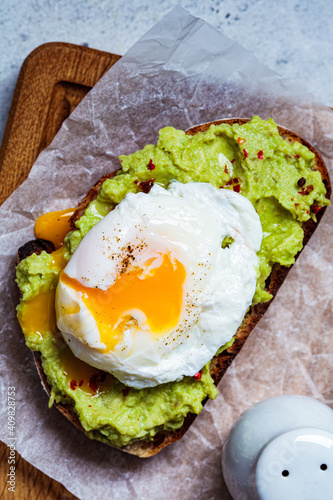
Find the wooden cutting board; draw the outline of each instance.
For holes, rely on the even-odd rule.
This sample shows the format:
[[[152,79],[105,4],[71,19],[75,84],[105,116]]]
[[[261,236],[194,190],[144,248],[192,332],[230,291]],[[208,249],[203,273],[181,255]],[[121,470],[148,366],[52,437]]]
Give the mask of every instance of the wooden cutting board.
[[[55,42],[42,45],[35,49],[25,60],[19,75],[12,102],[0,151],[0,204],[26,179],[32,166],[40,152],[48,146],[64,121],[108,69],[119,60],[120,56],[76,45]],[[8,448],[0,441],[0,498],[6,500],[69,500],[76,499],[64,487],[41,472],[17,455],[16,464],[16,485],[15,494],[7,490],[7,475],[9,471],[8,456]]]
[[[120,56],[76,45],[55,42],[41,45],[28,56],[23,65],[18,78],[0,151],[0,204],[25,180],[39,153],[48,146],[64,121],[89,91],[109,68],[119,60]]]

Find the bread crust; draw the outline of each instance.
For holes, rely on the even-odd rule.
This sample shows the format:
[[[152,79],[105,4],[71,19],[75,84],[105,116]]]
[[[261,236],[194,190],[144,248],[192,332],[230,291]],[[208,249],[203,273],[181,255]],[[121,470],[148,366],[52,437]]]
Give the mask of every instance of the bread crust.
[[[210,367],[210,373],[216,386],[232,362],[241,349],[249,335],[267,310],[292,266],[288,268],[275,263],[269,278],[266,282],[266,288],[273,297],[269,302],[257,304],[249,309],[235,335],[235,340],[232,346],[213,358]],[[150,441],[138,441],[123,447],[119,449],[131,454],[146,458],[154,455],[168,445],[179,440],[186,432],[198,415],[188,413],[181,428],[174,431],[161,431]],[[306,141],[294,133],[282,127],[278,126],[279,133],[283,138],[291,143],[297,141],[304,145],[315,154],[315,169],[320,172],[327,191],[327,198],[331,197],[331,184],[325,164],[318,152]],[[76,229],[75,223],[83,214],[90,202],[96,198],[105,180],[116,176],[116,171],[102,177],[91,189],[79,204],[70,220],[71,228]],[[52,246],[47,247],[45,240],[34,240],[34,242],[29,242],[18,250],[18,262],[32,253],[39,253],[43,250],[52,251]],[[199,132],[204,132],[213,124],[217,125],[224,123],[231,125],[237,123],[242,125],[250,120],[247,119],[232,118],[232,119],[219,120],[195,126],[185,132],[189,135],[194,135]],[[303,249],[314,232],[325,211],[325,207],[317,213],[317,224],[311,219],[301,225],[304,231]],[[78,428],[85,431],[71,405],[55,403],[59,411]],[[34,360],[45,390],[49,395],[51,390],[42,366],[40,353],[34,352]],[[208,397],[203,403],[207,402]]]

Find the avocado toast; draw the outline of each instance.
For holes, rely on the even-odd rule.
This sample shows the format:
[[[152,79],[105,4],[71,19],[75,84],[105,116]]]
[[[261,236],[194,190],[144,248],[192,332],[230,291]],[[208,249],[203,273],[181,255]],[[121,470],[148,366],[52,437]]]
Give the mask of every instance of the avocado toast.
[[[294,134],[280,127],[276,129],[272,122],[268,123],[256,118],[252,120],[252,128],[257,133],[260,126],[266,134],[266,142],[257,142],[246,127],[240,128],[247,120],[234,119],[215,122],[194,127],[186,132],[187,136],[194,136],[198,140],[204,136],[199,134],[207,131],[213,125],[209,132],[210,136],[206,142],[196,145],[196,150],[205,149],[208,142],[214,141],[214,137],[223,136],[226,144],[225,155],[234,168],[231,176],[229,163],[222,164],[222,172],[217,175],[215,186],[232,189],[246,195],[246,183],[251,182],[245,175],[247,165],[250,159],[260,166],[269,164],[269,155],[275,155],[281,159],[287,158],[294,171],[292,187],[295,198],[292,202],[295,208],[294,216],[288,215],[288,224],[295,225],[297,231],[302,231],[303,246],[308,242],[324,212],[327,202],[323,195],[325,191],[321,181],[317,190],[311,179],[311,168],[319,172],[326,188],[326,196],[330,197],[330,183],[324,163],[318,153],[309,145]],[[216,386],[233,359],[240,350],[249,334],[267,309],[271,301],[285,277],[301,247],[298,243],[293,245],[294,255],[284,256],[285,266],[271,258],[264,260],[261,282],[258,286],[257,301],[247,313],[235,336],[234,343],[214,357],[209,368],[210,375]],[[143,439],[138,438],[120,448],[130,453],[145,457],[151,456],[167,445],[179,439],[186,431],[196,416],[194,412],[189,411],[185,417],[177,422],[174,429],[155,429],[153,434]],[[157,168],[146,168],[144,175],[136,184],[130,179],[133,188],[147,192],[154,182],[159,182],[157,172],[160,161],[159,151],[155,151],[152,147],[146,147],[140,157],[121,157],[124,172],[129,174],[133,163]],[[80,219],[90,208],[101,192],[105,201],[105,193],[110,187],[112,179],[122,176],[119,171],[102,178],[92,189],[78,207],[71,219],[72,236],[69,237],[68,246],[74,248],[81,236],[77,233]],[[83,428],[71,404],[53,397],[57,406],[73,423],[93,437],[102,438]],[[265,193],[260,195],[255,202],[259,211],[263,209],[262,200],[269,200],[264,209],[268,206],[275,213],[276,202],[272,200],[272,190],[268,182]],[[45,387],[52,395],[52,380],[46,376],[39,354],[35,353],[36,363]],[[188,144],[183,132],[169,129],[165,139],[170,142],[170,137],[177,135],[178,143]],[[176,158],[175,162],[182,163],[172,144],[166,156]],[[33,252],[38,253],[45,250],[37,240]],[[19,251],[19,261],[31,251],[26,248]],[[281,143],[277,133],[295,147],[291,150],[286,142]],[[307,175],[303,174],[303,163],[309,163]],[[214,181],[203,173],[203,182]],[[252,188],[247,192],[248,196],[256,197]],[[272,171],[265,177],[272,179]],[[202,381],[188,381],[192,385]],[[210,172],[206,168],[206,175],[211,176]],[[183,182],[198,180],[190,178]],[[233,141],[234,145],[233,150],[229,144]],[[208,394],[203,399],[202,405],[206,401]],[[229,125],[236,125],[232,131]],[[212,398],[215,392],[210,388]],[[125,390],[124,401],[128,397]],[[297,217],[301,220],[294,224]],[[167,152],[164,148],[163,155]]]

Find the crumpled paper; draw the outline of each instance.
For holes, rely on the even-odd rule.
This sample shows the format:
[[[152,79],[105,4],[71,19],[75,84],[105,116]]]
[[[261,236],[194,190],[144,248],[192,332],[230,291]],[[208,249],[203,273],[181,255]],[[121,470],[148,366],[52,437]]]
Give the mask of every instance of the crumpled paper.
[[[227,117],[250,117],[257,113],[263,118],[273,117],[277,123],[292,130],[310,142],[322,155],[331,173],[333,161],[333,113],[298,86],[282,78],[259,62],[253,55],[202,20],[194,17],[180,7],[176,7],[140,39],[100,81],[66,121],[50,146],[40,154],[28,178],[3,205],[0,211],[1,223],[0,251],[1,255],[0,279],[2,300],[0,321],[1,327],[1,439],[8,444],[7,415],[7,386],[16,387],[16,449],[25,459],[56,480],[81,499],[206,499],[230,499],[222,478],[221,465],[221,448],[232,423],[247,408],[262,399],[279,394],[305,394],[333,406],[333,267],[331,247],[333,239],[333,215],[330,207],[310,242],[302,253],[266,314],[253,332],[220,384],[218,399],[207,403],[202,413],[182,439],[149,459],[139,459],[88,439],[54,409],[48,410],[47,400],[15,316],[19,295],[14,282],[14,271],[17,248],[33,237],[34,221],[41,213],[74,205],[102,175],[119,167],[117,156],[134,152],[148,143],[155,143],[161,127],[168,125],[184,129],[196,124]]]

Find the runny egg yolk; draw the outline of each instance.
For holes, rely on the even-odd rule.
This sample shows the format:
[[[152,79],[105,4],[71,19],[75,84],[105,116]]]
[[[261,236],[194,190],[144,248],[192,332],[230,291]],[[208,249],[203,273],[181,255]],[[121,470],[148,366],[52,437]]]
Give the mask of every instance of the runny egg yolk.
[[[54,332],[56,331],[55,298],[55,290],[49,290],[39,294],[25,303],[18,315],[18,319],[26,338],[34,334],[38,334],[40,338],[43,338],[43,334],[47,331]]]
[[[77,358],[75,356],[67,346],[62,352],[60,356],[61,365],[65,376],[70,383],[72,390],[81,390],[93,395],[97,392],[91,382],[97,376],[100,371]]]
[[[186,275],[185,266],[176,259],[172,262],[169,254],[164,254],[161,265],[146,271],[154,259],[149,259],[145,264],[145,269],[137,267],[120,275],[113,284],[105,291],[98,288],[93,288],[82,285],[79,281],[70,277],[63,272],[60,279],[66,285],[78,292],[82,292],[82,299],[94,318],[99,329],[101,342],[106,346],[105,351],[113,350],[116,345],[123,340],[123,332],[126,325],[133,320],[133,310],[140,311],[144,314],[150,333],[155,339],[164,335],[177,326],[181,313],[183,301],[183,285]]]
[[[53,252],[50,254],[52,258],[52,266],[54,266],[58,268],[60,272],[66,265],[67,263],[67,261],[64,256],[65,252],[64,247],[62,247],[57,250]]]
[[[55,297],[55,289],[49,289],[49,290],[41,292],[30,300],[24,302],[21,310],[18,315],[18,319],[26,337],[36,333],[42,338],[44,332],[56,332]],[[66,266],[67,262],[64,257],[64,248],[61,248],[51,253],[51,266],[56,268],[60,271]]]
[[[64,238],[71,229],[69,221],[75,210],[74,208],[67,208],[69,209],[58,211],[50,212],[45,214],[41,216],[36,220],[35,227],[35,233],[36,237],[50,241],[54,244],[56,249],[60,248],[64,242]]]

